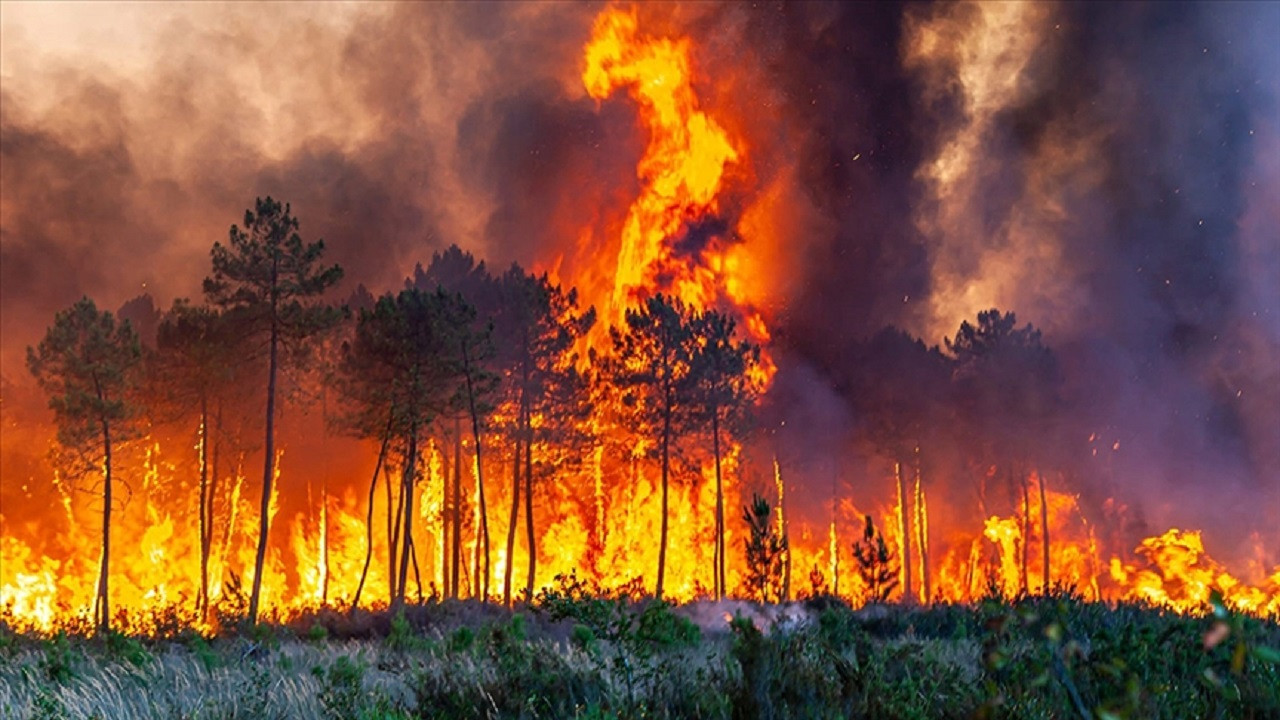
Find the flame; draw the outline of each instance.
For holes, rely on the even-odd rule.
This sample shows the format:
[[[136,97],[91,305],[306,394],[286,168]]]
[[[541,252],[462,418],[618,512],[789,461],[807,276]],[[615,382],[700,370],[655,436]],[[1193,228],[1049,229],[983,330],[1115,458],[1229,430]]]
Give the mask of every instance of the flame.
[[[1200,531],[1173,530],[1141,540],[1131,552],[1107,551],[1073,494],[1048,488],[1045,496],[1053,586],[1073,587],[1088,599],[1141,601],[1167,606],[1180,612],[1202,612],[1215,590],[1238,610],[1260,614],[1280,612],[1280,568],[1250,583],[1208,554]],[[596,463],[583,467],[583,482],[550,483],[537,490],[538,588],[552,583],[556,575],[572,572],[603,587],[617,587],[652,573],[657,553],[656,474],[646,460],[630,457],[621,473],[612,472],[605,454],[595,449]],[[146,630],[166,608],[188,608],[199,587],[199,544],[190,467],[196,456],[181,442],[173,454],[158,440],[146,439],[139,455],[143,478],[133,500],[113,515],[116,538],[112,561],[112,604],[131,616],[126,628]],[[268,613],[286,617],[324,602],[341,607],[353,597],[364,559],[365,508],[363,495],[350,488],[288,518],[288,542],[270,548],[265,584]],[[12,625],[46,630],[89,615],[95,590],[96,554],[74,551],[94,547],[98,522],[91,502],[78,499],[53,506],[66,515],[48,532],[58,543],[43,550],[8,534],[0,538],[0,609]],[[1040,498],[1033,492],[1026,514],[991,515],[970,533],[929,539],[942,555],[926,569],[913,552],[912,577],[931,579],[933,600],[967,603],[992,589],[1006,596],[1044,592]],[[714,467],[703,462],[695,482],[673,484],[668,593],[679,602],[703,596],[712,584]],[[234,605],[236,594],[249,586],[246,571],[253,567],[257,521],[238,462],[224,471],[215,505],[216,536],[210,559],[211,604]],[[839,528],[860,528],[862,512],[845,498],[817,525],[788,511],[784,526],[796,569],[827,568],[826,588],[856,602],[866,593],[854,563],[837,563],[838,556],[855,538]],[[418,489],[422,523],[417,542],[425,594],[443,585],[444,531],[442,509],[445,448],[432,442],[424,459],[426,480]],[[374,558],[362,597],[363,605],[378,607],[387,603],[386,538],[377,530],[386,510],[381,499],[375,502]],[[741,448],[734,446],[723,459],[727,508],[738,508],[745,502]],[[529,555],[521,543],[509,559],[496,541],[489,587],[498,587],[510,561],[520,577]],[[729,523],[728,589],[735,592],[743,578],[741,529]],[[897,501],[873,513],[891,546],[902,546]],[[486,487],[495,508],[509,507],[509,490],[498,483]],[[507,513],[490,511],[491,537],[506,537]],[[281,459],[280,486],[285,494],[292,478],[287,452]],[[218,620],[193,619],[194,626],[212,632]],[[466,518],[474,518],[474,501],[464,497]],[[776,491],[781,466],[775,466],[770,479]],[[418,581],[411,573],[409,595],[416,596]],[[471,577],[463,594],[475,594],[475,578]],[[1023,581],[1023,555],[1030,558]],[[473,537],[474,528],[464,528],[464,538]],[[495,467],[510,461],[496,456]]]
[[[700,110],[692,85],[688,40],[648,39],[640,35],[635,13],[610,8],[598,17],[592,39],[585,51],[586,64],[582,78],[589,95],[600,100],[625,86],[639,105],[642,119],[650,134],[650,142],[637,169],[643,185],[624,222],[608,316],[616,324],[640,292],[652,286],[655,275],[675,262],[670,244],[686,222],[713,215],[718,209],[717,199],[727,165],[740,157],[723,128]],[[704,307],[713,299],[714,288],[705,282],[706,277],[688,277],[682,272],[676,281],[676,294],[691,306]],[[724,270],[724,256],[716,256],[713,263]]]
[[[725,231],[713,232],[701,247],[692,250],[676,248],[681,239],[715,225],[721,208],[719,199],[733,166],[745,162],[745,147],[701,107],[695,88],[690,39],[651,38],[640,31],[636,10],[609,8],[599,15],[584,53],[583,83],[589,95],[601,101],[624,87],[637,105],[641,122],[650,138],[636,171],[642,186],[623,220],[615,266],[604,273],[613,280],[607,296],[588,297],[601,311],[605,324],[620,324],[628,307],[655,292],[667,292],[680,298],[688,307],[701,310],[723,304],[734,310],[748,336],[757,343],[769,342],[768,326],[750,293],[754,283],[744,258],[746,242],[733,243]],[[766,354],[753,379],[766,386],[775,368]]]
[[[1261,586],[1253,586],[1239,580],[1206,553],[1200,531],[1182,531],[1174,527],[1161,535],[1144,539],[1135,551],[1140,559],[1138,563],[1124,563],[1118,558],[1112,558],[1109,564],[1110,578],[1124,588],[1123,597],[1130,600],[1140,600],[1184,610],[1204,607],[1215,590],[1221,594],[1226,602],[1241,610],[1265,615],[1280,612],[1280,568]]]

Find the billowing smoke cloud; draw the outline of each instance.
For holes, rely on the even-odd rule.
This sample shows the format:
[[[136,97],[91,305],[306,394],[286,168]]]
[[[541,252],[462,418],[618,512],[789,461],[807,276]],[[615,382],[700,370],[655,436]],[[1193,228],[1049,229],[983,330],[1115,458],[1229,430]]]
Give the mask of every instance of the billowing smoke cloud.
[[[1091,405],[1082,410],[1104,435],[1121,440],[1118,485],[1138,486],[1163,499],[1146,508],[1161,523],[1181,524],[1246,516],[1261,518],[1258,500],[1275,496],[1280,470],[1274,461],[1280,430],[1251,407],[1274,393],[1256,381],[1275,373],[1274,334],[1256,319],[1276,313],[1276,303],[1242,291],[1242,281],[1260,271],[1280,278],[1280,266],[1256,249],[1277,242],[1274,228],[1269,242],[1242,223],[1256,186],[1255,163],[1266,157],[1256,133],[1275,122],[1274,52],[1248,41],[1249,25],[1262,20],[1247,8],[1212,9],[1208,6],[1095,7],[995,4],[946,6],[909,12],[906,62],[923,78],[926,99],[949,94],[956,111],[935,137],[932,158],[918,171],[928,199],[916,207],[917,224],[930,240],[931,307],[924,326],[936,334],[988,305],[1012,309],[1048,330]]]
[[[825,4],[719,5],[640,7],[646,28],[692,35],[705,104],[751,150],[734,207],[741,225],[770,238],[749,251],[779,346],[778,396],[792,406],[789,442],[813,441],[835,453],[855,419],[834,387],[847,386],[848,346],[892,323],[936,343],[978,311],[995,305],[1045,329],[1067,372],[1076,425],[1116,443],[1112,491],[1146,500],[1148,518],[1163,523],[1245,518],[1240,531],[1280,522],[1280,164],[1280,62],[1267,29],[1280,26],[1276,7],[1265,5]],[[146,288],[161,301],[197,294],[210,246],[259,194],[291,200],[307,238],[323,237],[351,283],[389,289],[435,250],[455,242],[499,265],[515,260],[592,281],[579,273],[635,193],[635,163],[645,144],[628,99],[591,100],[581,89],[579,57],[598,5],[424,4],[299,7],[294,5],[183,6],[149,25],[155,38],[141,57],[67,56],[41,50],[40,30],[5,22],[3,102],[0,106],[0,314],[4,377],[22,377],[21,356],[59,309],[85,293],[111,308]]]
[[[266,5],[194,6],[181,13],[161,13],[148,54],[133,68],[108,48],[85,56],[41,53],[40,26],[24,32],[20,17],[6,23],[3,101],[3,302],[5,374],[21,374],[21,349],[35,341],[54,313],[84,293],[110,308],[147,289],[163,303],[174,297],[198,295],[200,278],[208,272],[208,249],[260,194],[290,200],[306,238],[325,238],[331,256],[354,282],[390,288],[433,251],[455,242],[499,260],[534,260],[539,231],[519,233],[513,216],[537,214],[570,170],[595,170],[576,148],[605,133],[605,122],[629,132],[628,125],[566,95],[593,9],[506,5],[484,8],[414,4],[325,9]],[[515,206],[494,197],[521,198]]]

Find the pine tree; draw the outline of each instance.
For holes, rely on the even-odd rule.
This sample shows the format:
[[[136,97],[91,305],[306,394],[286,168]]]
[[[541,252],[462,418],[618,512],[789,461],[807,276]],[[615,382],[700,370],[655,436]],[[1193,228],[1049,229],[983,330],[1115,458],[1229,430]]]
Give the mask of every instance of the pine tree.
[[[152,396],[164,404],[178,422],[195,422],[198,434],[198,530],[200,554],[200,578],[196,601],[197,614],[208,611],[209,568],[218,480],[216,457],[221,440],[220,408],[225,394],[236,379],[234,356],[238,343],[228,330],[229,325],[224,316],[215,309],[195,306],[184,300],[177,300],[170,311],[161,318],[156,333],[156,352],[152,376],[158,386]]]
[[[783,594],[782,584],[783,558],[788,546],[786,538],[780,536],[771,520],[772,510],[767,500],[754,493],[752,503],[744,507],[743,518],[748,528],[748,537],[745,541],[746,561],[746,574],[745,583],[748,594],[759,602],[780,602]]]
[[[308,339],[337,323],[341,313],[317,300],[343,277],[341,267],[319,265],[324,251],[323,241],[305,244],[298,233],[299,221],[290,214],[290,206],[268,198],[256,200],[255,209],[245,211],[244,228],[232,225],[227,246],[215,242],[211,252],[212,274],[204,280],[204,290],[212,305],[234,312],[244,323],[241,334],[265,342],[267,365],[264,465],[255,569],[249,606],[249,623],[257,622],[269,527],[269,511],[275,468],[275,413],[281,346],[297,355],[304,353]]]
[[[734,341],[735,323],[729,316],[714,311],[707,311],[694,316],[691,330],[696,342],[688,382],[695,419],[710,427],[716,484],[715,531],[714,593],[718,600],[726,594],[725,524],[721,437],[724,431],[739,430],[746,419],[748,408],[753,404],[761,389],[753,384],[751,371],[759,362],[760,348],[746,341]]]
[[[392,605],[396,610],[403,606],[413,543],[414,491],[418,478],[421,444],[426,440],[432,424],[438,417],[455,411],[463,396],[463,371],[457,360],[454,320],[467,312],[461,297],[437,290],[433,293],[412,289],[380,298],[372,309],[360,311],[353,340],[344,345],[337,383],[347,408],[341,422],[357,436],[383,439],[391,448],[401,459],[401,477],[391,552],[393,559],[398,559],[392,574]]]
[[[610,328],[613,352],[602,360],[603,372],[621,402],[625,422],[653,439],[661,470],[661,526],[655,595],[660,599],[663,595],[669,528],[669,486],[674,446],[691,430],[692,418],[690,411],[690,378],[697,342],[691,329],[692,314],[678,298],[655,295],[640,307],[626,312],[626,328]]]
[[[531,598],[536,578],[537,547],[533,508],[535,477],[550,464],[563,471],[584,455],[590,439],[587,419],[589,412],[587,376],[578,369],[577,343],[595,322],[594,310],[579,311],[576,293],[552,284],[546,275],[534,276],[514,264],[499,281],[501,301],[494,318],[498,368],[507,381],[502,389],[514,420],[508,427],[513,450],[511,511],[506,544],[506,558],[513,558],[522,494],[528,555],[525,594]],[[513,562],[507,562],[503,582],[503,603],[511,603]],[[542,419],[535,427],[533,417]],[[535,464],[535,455],[544,461]]]
[[[36,348],[28,348],[27,365],[42,389],[46,392],[58,426],[57,440],[73,462],[69,470],[72,476],[85,475],[98,468],[102,474],[101,498],[103,502],[101,558],[94,613],[99,632],[106,633],[110,628],[109,583],[109,564],[111,552],[111,515],[113,507],[113,452],[117,445],[131,434],[131,424],[136,415],[136,405],[131,395],[138,384],[142,354],[139,339],[128,322],[118,323],[112,313],[99,310],[87,296],[56,316],[53,324]]]
[[[870,515],[866,515],[863,537],[853,545],[854,556],[858,572],[866,588],[868,603],[881,603],[886,601],[898,583],[899,568],[895,558],[885,542],[883,536],[875,527]]]

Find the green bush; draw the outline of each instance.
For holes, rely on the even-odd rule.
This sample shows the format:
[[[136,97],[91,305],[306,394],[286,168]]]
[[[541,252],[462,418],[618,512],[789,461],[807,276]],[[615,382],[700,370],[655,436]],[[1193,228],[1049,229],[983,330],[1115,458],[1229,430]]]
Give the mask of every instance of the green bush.
[[[136,638],[125,635],[111,629],[105,636],[105,644],[108,656],[113,659],[125,661],[136,666],[140,666],[150,662],[153,658],[141,641]]]
[[[470,628],[466,626],[461,626],[454,631],[450,637],[449,644],[449,648],[454,652],[464,652],[471,649],[475,642],[475,632]]]
[[[53,683],[62,684],[70,680],[74,675],[74,655],[66,634],[58,631],[49,641],[44,644],[38,666],[43,676]]]
[[[322,623],[316,622],[309,627],[306,637],[310,642],[319,643],[326,641],[329,636],[328,630]]]
[[[405,652],[423,648],[424,642],[414,632],[402,609],[391,618],[390,629],[386,639],[386,646],[394,651]]]
[[[328,716],[339,720],[356,717],[363,707],[363,684],[366,667],[363,663],[341,654],[322,674],[322,687],[319,698]]]
[[[185,630],[175,638],[186,650],[153,658],[154,638],[94,633],[91,623],[79,635],[15,636],[0,664],[0,714],[40,718],[80,716],[85,688],[112,686],[98,716],[267,718],[313,716],[382,720],[467,717],[498,718],[732,719],[881,718],[1195,718],[1257,720],[1280,717],[1280,622],[1239,615],[1218,601],[1206,617],[1187,616],[1143,605],[1088,603],[1066,591],[1009,601],[992,598],[978,606],[881,607],[859,612],[833,597],[806,602],[807,621],[764,627],[739,616],[726,633],[701,631],[677,608],[641,595],[636,588],[605,594],[570,577],[540,597],[530,616],[474,603],[410,608],[413,617],[369,617],[367,640],[345,640],[340,649],[307,627],[334,627],[307,619],[292,626],[263,625],[257,642],[243,636],[211,641]],[[374,638],[376,623],[390,623],[383,640]]]

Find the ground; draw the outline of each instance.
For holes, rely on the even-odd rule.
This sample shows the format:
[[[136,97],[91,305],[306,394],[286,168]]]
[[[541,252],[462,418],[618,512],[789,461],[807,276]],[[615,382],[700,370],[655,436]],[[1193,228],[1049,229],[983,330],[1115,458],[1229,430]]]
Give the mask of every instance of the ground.
[[[1248,618],[1220,608],[1196,618],[1149,607],[1087,603],[1068,596],[925,608],[883,606],[853,610],[836,599],[819,598],[783,606],[704,602],[676,607],[653,601],[631,602],[567,592],[545,594],[539,601],[510,610],[468,601],[409,607],[403,614],[321,611],[257,628],[229,625],[215,638],[171,626],[145,637],[18,633],[0,627],[0,717],[9,718],[712,718],[1186,718],[1280,718],[1280,618]]]

